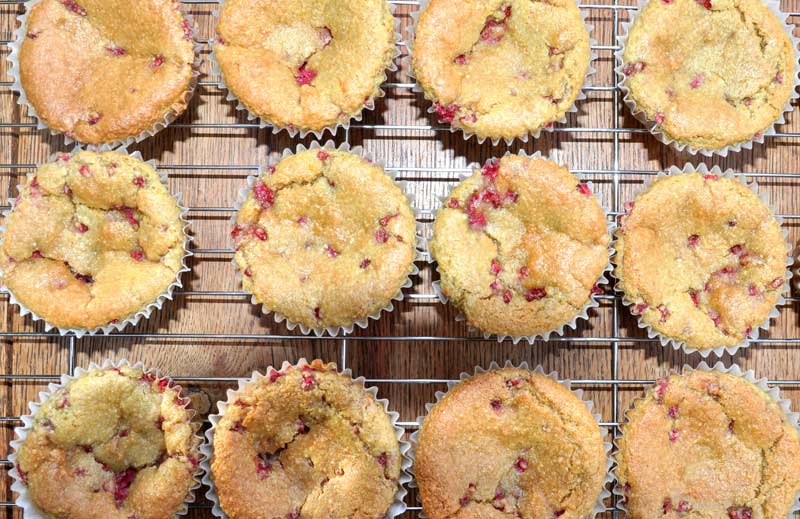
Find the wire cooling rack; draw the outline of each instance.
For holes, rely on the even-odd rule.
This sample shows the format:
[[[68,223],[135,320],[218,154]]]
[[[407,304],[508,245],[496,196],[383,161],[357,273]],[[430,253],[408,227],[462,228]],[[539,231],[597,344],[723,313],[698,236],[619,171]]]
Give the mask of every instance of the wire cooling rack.
[[[401,415],[401,425],[413,432],[426,403],[460,373],[493,361],[527,361],[570,378],[592,398],[614,438],[629,402],[657,377],[686,363],[697,366],[701,357],[667,350],[641,332],[610,287],[600,298],[601,306],[575,331],[532,346],[488,341],[453,320],[454,311],[439,304],[430,284],[436,273],[420,261],[421,275],[394,312],[348,336],[308,338],[274,324],[250,307],[249,297],[232,282],[226,226],[235,192],[264,160],[262,149],[278,153],[297,144],[283,134],[275,136],[230,107],[206,64],[188,113],[155,137],[135,147],[169,173],[171,186],[183,190],[194,223],[193,276],[170,304],[145,323],[109,337],[63,337],[19,316],[3,294],[0,298],[6,316],[0,331],[0,517],[22,517],[11,496],[7,444],[37,390],[78,366],[108,357],[140,360],[208,396],[212,405],[238,378],[286,359],[294,363],[301,356],[324,358],[367,378]],[[419,0],[391,0],[402,29],[400,71],[389,78],[377,110],[334,136],[335,141],[365,146],[416,192],[420,220],[428,233],[440,196],[444,195],[470,163],[522,149],[550,154],[569,163],[573,171],[593,180],[613,221],[643,180],[673,165],[704,162],[743,171],[761,186],[782,218],[794,247],[800,213],[800,192],[797,181],[799,125],[790,115],[788,123],[766,137],[767,144],[726,159],[698,159],[666,149],[626,112],[612,71],[620,26],[636,8],[625,0],[609,0],[581,5],[594,29],[597,74],[578,115],[571,115],[564,125],[523,146],[492,146],[464,140],[426,116],[427,105],[407,74],[409,13],[419,10]],[[62,139],[35,129],[35,124],[17,105],[5,61],[0,79],[0,179],[6,202],[16,195],[16,181],[53,152],[66,149]],[[800,366],[797,297],[789,297],[772,329],[735,357],[722,359],[728,366],[732,361],[771,379],[790,399],[800,397]],[[201,27],[205,58],[213,31],[214,0],[182,0]],[[0,55],[7,57],[16,15],[24,10],[18,0],[0,0]],[[208,141],[253,142],[257,148],[206,150]],[[189,517],[211,517],[201,489]],[[784,1],[783,8],[797,22],[800,0]],[[615,499],[609,499],[605,516],[623,516]],[[410,516],[421,511],[413,492],[407,498]]]

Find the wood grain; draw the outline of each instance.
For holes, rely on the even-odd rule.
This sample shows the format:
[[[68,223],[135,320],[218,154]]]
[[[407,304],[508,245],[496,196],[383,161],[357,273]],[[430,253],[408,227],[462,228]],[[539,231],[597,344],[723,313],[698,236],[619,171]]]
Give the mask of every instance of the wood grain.
[[[414,421],[446,381],[474,368],[508,360],[538,365],[565,378],[590,381],[579,385],[593,401],[604,422],[615,423],[644,386],[638,382],[608,383],[613,377],[625,381],[651,380],[685,364],[697,365],[703,358],[669,350],[647,340],[627,310],[609,298],[566,340],[535,344],[487,341],[455,320],[455,311],[427,296],[404,300],[391,314],[346,338],[305,338],[275,323],[243,296],[182,295],[130,332],[149,335],[134,337],[89,337],[77,340],[55,337],[4,336],[0,350],[0,375],[44,374],[57,375],[68,370],[70,343],[74,349],[76,365],[122,358],[159,368],[162,373],[182,377],[241,377],[286,360],[319,357],[352,369],[354,374],[373,380],[404,422]],[[430,228],[430,215],[465,165],[522,149],[554,156],[578,170],[603,171],[590,176],[608,209],[617,209],[640,187],[646,175],[634,173],[618,174],[619,198],[615,198],[614,168],[630,172],[663,170],[671,166],[703,162],[741,171],[798,173],[798,136],[767,139],[767,144],[724,159],[698,159],[665,147],[648,135],[610,132],[558,131],[521,146],[481,144],[444,131],[355,128],[339,132],[333,140],[363,147],[413,185],[426,229]],[[184,203],[194,208],[231,206],[247,175],[269,155],[301,142],[262,128],[190,128],[173,126],[134,147],[169,173],[170,190],[183,193]],[[798,345],[779,341],[800,336],[797,300],[783,306],[767,337],[777,341],[757,344],[722,362],[738,364],[774,381],[800,380]],[[15,183],[29,168],[9,168],[9,163],[35,164],[46,160],[51,153],[68,149],[62,139],[34,129],[0,126],[0,188],[6,201],[16,195]],[[426,100],[406,87],[392,87],[373,112],[365,114],[363,125],[430,125]],[[566,123],[569,128],[641,128],[611,91],[592,91]],[[627,9],[585,8],[598,45],[594,85],[613,86],[614,24],[628,19]],[[192,259],[186,291],[237,291],[230,254],[200,253]],[[176,124],[247,122],[221,90],[213,86],[199,86],[188,111]],[[780,214],[788,215],[785,225],[793,248],[797,242],[800,207],[800,181],[797,177],[754,178]],[[230,213],[195,210],[190,213],[195,249],[227,249]],[[0,415],[14,417],[27,411],[27,404],[44,385],[42,381],[0,380]],[[43,327],[21,317],[1,296],[2,333],[43,332]],[[7,85],[0,86],[0,123],[30,123]],[[213,3],[185,5],[200,25],[203,39],[213,35]],[[4,3],[0,5],[0,39],[10,40],[21,5]],[[434,270],[420,262],[421,273],[410,292],[430,296]],[[229,384],[188,382],[183,385],[206,392],[212,402],[222,397]],[[15,421],[0,422],[0,458],[6,458]],[[12,501],[7,464],[0,464],[0,501]],[[397,5],[404,36],[416,5]],[[407,47],[402,47],[401,70],[389,80],[407,84]],[[800,385],[785,382],[781,387],[800,410]],[[202,496],[189,516],[196,519],[212,517]],[[176,334],[245,334],[248,338],[194,338]],[[793,113],[780,131],[800,133],[800,118]],[[22,518],[22,514],[10,506],[0,507],[0,518]],[[788,11],[800,11],[800,0],[784,0],[781,7]],[[2,60],[0,81],[9,81],[7,61]],[[205,61],[201,81],[215,81]],[[406,500],[410,506],[418,506],[413,494]],[[8,45],[0,45],[0,54],[8,55]],[[599,0],[593,4],[614,5],[608,0]]]

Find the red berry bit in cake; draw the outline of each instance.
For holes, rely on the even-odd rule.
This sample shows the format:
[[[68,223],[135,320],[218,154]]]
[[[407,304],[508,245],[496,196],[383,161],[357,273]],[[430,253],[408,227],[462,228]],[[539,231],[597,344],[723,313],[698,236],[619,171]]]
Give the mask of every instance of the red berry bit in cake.
[[[687,240],[687,246],[691,249],[695,248],[698,246],[700,239],[699,235],[696,234],[690,235]]]
[[[29,31],[28,33],[27,31],[26,37],[30,39],[37,39],[40,33],[39,31],[33,32],[35,31]]]
[[[145,257],[143,250],[138,247],[132,250],[131,249],[130,255],[133,260],[139,262],[143,261]]]
[[[506,25],[504,21],[488,20],[480,35],[480,39],[487,44],[492,45],[499,43],[505,35]]]
[[[495,182],[499,172],[500,166],[500,162],[496,160],[490,160],[485,164],[481,170],[482,176],[487,178],[491,182]]]
[[[460,65],[465,65],[469,62],[469,58],[466,55],[462,54],[460,55],[459,55],[454,59],[454,63]]]
[[[100,113],[95,112],[90,114],[89,113],[87,120],[90,125],[94,125],[98,123],[102,117]]]
[[[697,89],[698,88],[704,83],[705,79],[704,75],[700,74],[696,74],[692,79],[690,83],[690,87],[693,89]]]
[[[321,150],[317,153],[317,157],[319,160],[324,162],[330,158],[330,154],[326,151],[325,150]]]
[[[86,16],[87,12],[84,8],[75,2],[75,0],[62,0],[62,4],[68,9],[72,12],[81,16]]]
[[[582,182],[577,184],[576,188],[578,192],[585,196],[591,196],[592,193],[591,190],[587,184]]]
[[[325,251],[328,256],[332,258],[338,257],[340,253],[333,247],[329,245],[325,245]]]
[[[145,179],[144,178],[140,176],[136,176],[133,180],[133,184],[140,188],[144,187],[146,183]]]
[[[498,259],[492,259],[491,261],[490,272],[495,275],[498,275],[502,270],[502,268],[500,264],[497,260]]]
[[[626,77],[630,77],[644,71],[647,67],[646,63],[642,61],[637,61],[628,64],[624,67],[623,72]]]
[[[672,420],[677,419],[679,415],[679,411],[677,406],[671,406],[668,411],[668,414],[669,418],[674,419]]]
[[[256,200],[263,209],[268,209],[275,203],[275,192],[265,184],[259,181],[253,186],[253,193]]]
[[[88,232],[89,228],[87,225],[81,222],[78,222],[75,226],[75,231],[80,234],[84,234],[84,233]]]
[[[262,481],[268,479],[272,471],[272,465],[265,461],[258,456],[255,461],[256,461],[256,472],[258,479]]]
[[[678,441],[680,437],[680,433],[678,429],[671,429],[668,434],[670,442],[674,443]]]
[[[375,239],[376,243],[383,244],[385,244],[388,240],[390,235],[389,234],[385,229],[381,228],[379,228],[375,233]]]
[[[528,463],[526,459],[520,457],[516,461],[514,465],[515,470],[519,473],[522,473],[526,471],[528,467]]]
[[[359,265],[362,270],[365,269],[370,266],[371,262],[371,260],[367,259],[363,259]]]
[[[163,65],[165,61],[165,57],[163,55],[159,54],[159,55],[154,56],[153,60],[150,66],[153,70],[160,68]]]
[[[116,46],[106,46],[105,48],[108,53],[113,56],[123,56],[127,54],[127,52],[124,48]]]
[[[729,507],[727,510],[729,519],[752,519],[752,508],[745,506],[739,506],[737,507]]]
[[[181,25],[183,32],[184,36],[184,40],[189,41],[193,40],[193,32],[188,20],[183,20]]]
[[[459,104],[443,105],[438,102],[434,104],[434,109],[437,115],[440,122],[445,123],[452,123],[455,119],[456,115],[460,109]]]
[[[458,200],[454,198],[452,198],[448,201],[447,206],[449,208],[453,208],[453,209],[461,207],[460,206],[460,204]]]
[[[505,304],[509,304],[512,300],[513,296],[512,292],[510,290],[506,289],[503,293],[503,301]]]
[[[529,302],[544,299],[547,295],[546,288],[531,288],[526,291],[524,298]]]
[[[662,323],[666,322],[670,315],[670,311],[663,305],[659,305],[657,308],[661,315],[659,320]]]
[[[317,75],[316,71],[307,67],[307,63],[305,61],[299,68],[295,76],[296,82],[299,86],[310,85]]]

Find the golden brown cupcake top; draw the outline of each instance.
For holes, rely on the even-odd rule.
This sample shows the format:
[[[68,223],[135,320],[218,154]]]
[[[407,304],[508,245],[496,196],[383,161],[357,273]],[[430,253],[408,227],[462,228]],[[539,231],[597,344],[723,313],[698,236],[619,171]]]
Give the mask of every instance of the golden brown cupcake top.
[[[607,265],[609,236],[603,210],[587,185],[581,182],[564,167],[544,159],[510,155],[498,160],[492,160],[456,187],[436,217],[430,249],[433,258],[437,261],[443,293],[466,314],[468,323],[486,333],[516,336],[528,336],[547,332],[570,322],[582,309],[597,290],[596,284]]]
[[[690,173],[659,178],[630,205],[617,233],[615,275],[634,314],[662,335],[684,343],[690,348],[703,349],[737,345],[746,339],[754,329],[765,322],[783,290],[787,250],[781,228],[769,209],[747,186],[716,174]]]
[[[769,128],[780,116],[794,89],[794,69],[797,58],[790,38],[779,19],[761,0],[652,0],[644,7],[631,28],[623,56],[623,75],[633,101],[671,140],[701,149],[712,150],[749,141]]]
[[[41,120],[50,127],[82,143],[95,144],[124,140],[151,129],[169,114],[181,114],[187,106],[194,57],[192,29],[172,0],[43,0],[33,6],[25,27],[19,55],[20,77],[25,94]]]
[[[737,519],[785,519],[800,489],[800,474],[797,470],[797,461],[800,457],[800,439],[794,423],[771,397],[757,386],[738,376],[717,372],[694,371],[659,380],[629,412],[619,442],[617,477],[626,496],[628,516],[634,519],[707,517]]]
[[[346,122],[361,112],[367,102],[379,94],[381,84],[395,54],[394,20],[386,0],[226,0],[222,6],[213,49],[226,85],[237,99],[253,114],[278,127],[310,131],[318,131]]]
[[[63,328],[91,329],[122,321],[154,302],[169,288],[182,268],[185,238],[180,208],[151,166],[123,153],[81,151],[74,155],[61,155],[56,162],[45,164],[26,180],[7,220],[0,253],[3,282],[16,299],[51,325]]]
[[[415,257],[416,224],[413,212],[404,193],[380,167],[355,154],[329,149],[313,149],[290,156],[266,170],[254,184],[240,210],[232,234],[236,247],[235,260],[243,274],[244,288],[255,295],[257,302],[297,323],[313,329],[346,326],[380,312],[400,291],[412,270]]]
[[[535,132],[561,118],[574,103],[582,87],[588,72],[590,57],[590,38],[574,0],[475,0],[467,2],[455,2],[451,0],[431,0],[420,15],[413,44],[413,62],[414,72],[428,99],[432,100],[439,120],[482,138],[511,139]]]
[[[212,476],[222,509],[232,519],[378,519],[386,514],[398,489],[402,461],[394,427],[382,404],[349,377],[337,373],[334,366],[317,360],[308,365],[269,372],[266,377],[250,382],[228,405],[214,430]]]
[[[544,518],[583,519],[590,515],[598,501],[606,474],[606,460],[601,431],[584,403],[566,388],[548,377],[522,369],[504,368],[471,377],[456,385],[432,408],[422,424],[415,458],[414,471],[425,515],[431,519],[499,519],[514,517],[523,519]]]
[[[192,412],[187,406],[189,401],[180,396],[180,388],[139,369],[124,366],[119,368],[92,369],[72,380],[52,394],[35,414],[33,424],[19,450],[17,461],[17,469],[32,501],[46,516],[71,519],[171,519],[181,508],[195,482],[193,477],[198,471],[198,449],[200,441],[191,422]]]

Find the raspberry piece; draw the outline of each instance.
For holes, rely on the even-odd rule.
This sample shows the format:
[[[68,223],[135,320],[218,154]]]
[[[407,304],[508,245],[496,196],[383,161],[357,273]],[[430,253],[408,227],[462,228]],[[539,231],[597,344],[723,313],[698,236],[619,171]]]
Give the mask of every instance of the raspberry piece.
[[[32,259],[43,259],[44,256],[42,254],[39,250],[34,250],[31,256]]]
[[[490,401],[490,405],[494,411],[500,411],[502,408],[502,404],[501,400],[495,399]]]
[[[596,282],[596,285],[595,283],[590,291],[590,296],[599,295],[605,294],[604,293],[604,289],[602,289]]]
[[[117,209],[122,213],[124,217],[128,222],[134,229],[138,229],[139,225],[139,221],[135,216],[133,208],[127,207],[122,207]]]
[[[738,222],[735,220],[731,220],[727,222],[728,227],[732,227],[730,228],[736,227],[736,226]]]
[[[695,306],[699,306],[699,298],[698,293],[694,290],[690,290],[689,293],[690,297],[692,301]]]
[[[585,196],[591,196],[592,193],[589,187],[586,183],[582,183],[582,182],[577,184],[576,188],[578,192]]]
[[[321,161],[326,161],[329,157],[330,159],[330,154],[324,150],[320,150],[317,154],[317,158]]]
[[[636,315],[642,315],[648,308],[648,304],[646,303],[639,303],[641,304],[636,304],[633,309],[633,313]]]
[[[708,10],[712,10],[712,4],[711,0],[696,0],[697,3],[703,7]]]
[[[695,248],[699,243],[700,238],[699,235],[694,234],[690,236],[689,235],[687,242],[687,246],[691,249]]]
[[[276,370],[272,370],[269,374],[269,381],[270,383],[274,383],[277,379],[283,376],[284,376],[284,374]]]
[[[772,281],[769,283],[769,287],[773,289],[777,289],[783,286],[785,281],[784,278],[780,277],[782,278],[777,278]]]
[[[297,509],[295,509],[286,515],[284,519],[300,519],[300,511]]]
[[[655,114],[655,120],[656,124],[661,125],[665,120],[665,116],[663,113],[659,112]],[[669,0],[671,1],[673,0]]]
[[[387,242],[389,238],[389,234],[388,233],[385,229],[381,227],[375,233],[375,241],[380,244],[383,244]]]
[[[661,316],[659,320],[661,323],[665,323],[668,318],[670,315],[670,311],[662,304],[657,307],[657,310],[660,312]]]
[[[784,82],[784,77],[783,73],[779,71],[776,75],[774,81],[779,84],[783,84]]]
[[[150,66],[154,70],[162,66],[165,61],[165,60],[164,56],[159,54],[159,55],[154,56],[153,61]]]
[[[256,471],[258,479],[262,481],[267,479],[270,475],[272,470],[272,466],[259,457],[256,457]]]
[[[730,253],[736,256],[740,255],[743,251],[744,247],[744,245],[740,244],[736,244],[738,245],[735,245],[729,249]]]
[[[138,262],[141,262],[144,258],[144,253],[142,249],[141,248],[138,248],[131,250],[130,254],[131,258]]]
[[[333,39],[332,33],[330,29],[326,26],[327,27],[322,27],[317,29],[317,34],[319,38],[322,43],[322,47],[323,49],[330,45],[330,44]]]
[[[680,433],[678,429],[672,428],[669,432],[669,438],[670,442],[675,443],[680,437]]]
[[[452,198],[448,201],[447,206],[449,208],[459,208],[460,206],[460,204],[458,200],[454,198]]]
[[[62,0],[62,4],[66,7],[72,12],[81,16],[86,16],[87,12],[84,8],[75,2],[75,0]]]
[[[496,160],[490,160],[485,164],[481,170],[482,176],[487,177],[490,181],[494,182],[499,174],[500,162]]]
[[[140,176],[138,176],[133,179],[133,184],[140,188],[144,187],[145,183],[145,179]]]
[[[295,76],[296,83],[300,86],[308,85],[316,78],[317,74],[315,70],[307,68],[307,62],[304,62],[299,68]]]
[[[677,406],[671,406],[668,411],[668,414],[669,418],[674,419],[672,420],[676,419],[679,415],[679,411]]]
[[[32,32],[27,32],[26,37],[28,37],[30,39],[34,39],[38,38],[39,34],[39,32],[35,32],[31,31]]]
[[[98,123],[102,116],[99,113],[95,112],[88,115],[88,122],[90,125],[94,125]]]
[[[364,259],[360,264],[360,268],[362,269],[366,269],[371,264],[371,260],[367,259]]]
[[[259,227],[257,227],[253,230],[253,234],[261,241],[267,241],[268,237],[268,236],[267,232],[263,229]]]
[[[478,116],[474,113],[470,113],[459,117],[459,122],[468,124],[477,122]]]
[[[519,457],[516,461],[514,465],[515,470],[519,473],[525,472],[526,471],[528,467],[528,463],[526,459]]]
[[[129,489],[136,477],[137,470],[133,468],[130,468],[121,473],[116,473],[114,477],[114,491],[113,493],[115,502],[118,509],[122,507],[124,502],[127,498]]]
[[[671,512],[673,507],[671,498],[668,497],[664,499],[662,506],[662,510],[663,514],[667,514],[667,513]]]
[[[727,510],[729,519],[752,519],[752,508],[745,506],[741,506],[739,507],[729,507]]]
[[[526,301],[531,302],[536,300],[540,300],[546,297],[547,293],[545,288],[531,288],[526,291],[525,296]]]
[[[644,71],[648,65],[642,61],[637,61],[628,64],[623,68],[623,72],[626,77],[629,77]]]
[[[519,275],[520,279],[524,279],[528,277],[530,273],[529,267],[524,266],[519,269]]]
[[[503,292],[503,300],[505,304],[509,304],[512,300],[513,295],[511,291],[507,289]]]
[[[333,258],[337,257],[340,253],[336,249],[329,245],[325,245],[325,251],[329,257]]]
[[[75,273],[74,276],[77,280],[81,281],[87,284],[91,284],[95,281],[91,275],[86,275],[78,273]]]
[[[257,182],[253,188],[254,197],[261,207],[265,209],[270,208],[274,204],[275,198],[275,192],[265,184],[262,182]]]
[[[705,174],[703,178],[708,181],[717,181],[719,180],[719,176],[715,174]]]
[[[120,47],[114,46],[109,46],[105,47],[106,51],[113,56],[123,56],[127,54],[127,53],[126,49]]]
[[[505,34],[505,21],[488,20],[484,28],[481,33],[480,38],[483,41],[487,44],[492,45],[499,43],[503,38]]]
[[[462,54],[461,54],[454,59],[454,63],[458,64],[459,65],[464,65],[468,63],[469,59],[466,55]]]
[[[497,260],[493,258],[491,261],[491,265],[490,270],[492,274],[497,275],[502,271],[502,268],[500,264]]]
[[[472,211],[468,213],[468,219],[470,227],[477,230],[484,228],[488,224],[484,213],[479,211]]]
[[[519,194],[509,189],[506,193],[504,198],[512,203],[516,203],[517,202],[519,198]]]
[[[315,307],[313,310],[313,314],[315,319],[319,321],[320,320],[322,319],[320,307]]]
[[[443,105],[438,102],[434,104],[434,108],[440,122],[445,123],[452,123],[454,120],[457,113],[460,110],[460,106],[457,104]]]
[[[193,39],[192,29],[189,24],[188,20],[183,20],[182,23],[182,28],[184,35],[184,40],[189,41]]]
[[[685,513],[690,512],[691,508],[688,502],[684,500],[680,500],[676,508],[677,512],[680,513]]]
[[[399,213],[393,213],[395,214],[385,216],[379,220],[379,225],[382,227],[387,227],[391,220],[394,218],[399,216]]]
[[[712,309],[708,309],[708,315],[709,317],[713,322],[716,327],[719,327],[721,322],[721,318],[720,314],[716,311]]]
[[[88,232],[89,228],[86,224],[85,224],[81,222],[77,223],[75,227],[75,231],[81,234]]]

